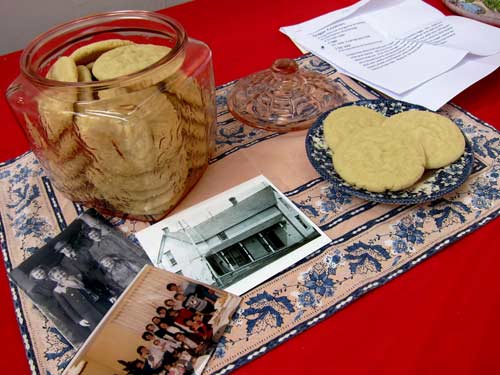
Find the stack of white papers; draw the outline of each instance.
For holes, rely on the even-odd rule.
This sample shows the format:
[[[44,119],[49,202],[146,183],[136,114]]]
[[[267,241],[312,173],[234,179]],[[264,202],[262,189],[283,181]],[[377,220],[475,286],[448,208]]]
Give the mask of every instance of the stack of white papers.
[[[280,31],[289,36],[298,46],[315,54],[335,67],[341,72],[359,80],[396,99],[422,105],[432,110],[437,110],[452,98],[470,85],[491,73],[500,65],[500,29],[467,18],[455,16],[445,16],[436,9],[420,0],[362,0],[350,7],[335,11],[303,23],[281,28]]]

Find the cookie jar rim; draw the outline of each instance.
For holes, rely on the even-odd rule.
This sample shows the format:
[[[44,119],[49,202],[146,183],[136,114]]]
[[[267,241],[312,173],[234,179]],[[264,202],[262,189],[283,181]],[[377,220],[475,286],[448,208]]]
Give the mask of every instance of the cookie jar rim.
[[[23,51],[20,58],[20,74],[30,81],[42,87],[53,88],[100,88],[113,86],[118,83],[122,85],[135,80],[147,73],[157,70],[183,54],[188,40],[184,27],[177,21],[167,16],[154,12],[139,10],[123,10],[119,11],[105,12],[76,19],[52,28],[33,39]],[[173,29],[177,38],[176,43],[166,55],[155,63],[137,72],[115,78],[93,82],[63,82],[46,78],[35,71],[52,53],[60,48],[59,46],[51,48],[49,52],[42,56],[37,61],[33,61],[34,54],[48,43],[58,37],[99,25],[103,21],[108,22],[119,21],[122,20],[137,20],[157,22]],[[71,38],[65,42],[70,45],[79,40],[87,38],[98,30]],[[162,31],[162,35],[167,36],[172,34]],[[111,30],[115,32],[119,31],[120,27]]]

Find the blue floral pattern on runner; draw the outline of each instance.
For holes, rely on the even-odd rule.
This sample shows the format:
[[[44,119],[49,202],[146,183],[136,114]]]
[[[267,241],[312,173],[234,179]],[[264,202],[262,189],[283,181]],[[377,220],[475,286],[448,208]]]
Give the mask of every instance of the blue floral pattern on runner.
[[[370,245],[362,242],[358,242],[346,248],[347,253],[344,257],[349,263],[350,271],[354,274],[381,271],[382,268],[381,261],[390,259],[390,253],[383,247],[379,245]]]
[[[490,207],[496,201],[500,199],[500,191],[497,184],[489,179],[483,178],[478,180],[472,184],[472,188],[474,195],[471,202],[474,207],[480,209],[486,209]]]
[[[399,237],[402,240],[408,243],[415,244],[420,244],[424,243],[424,233],[418,228],[422,228],[422,222],[420,221],[415,222],[412,217],[406,217],[397,224],[395,226],[396,231],[395,232],[395,236]]]
[[[330,183],[320,189],[319,194],[314,194],[306,197],[295,204],[311,218],[315,219],[315,222],[322,224],[331,220],[333,216],[343,210],[345,207],[353,202],[353,197],[349,194],[340,190]]]
[[[249,299],[246,303],[249,307],[242,311],[242,316],[247,320],[247,333],[250,334],[264,331],[267,327],[280,327],[283,323],[283,314],[286,314],[294,312],[294,308],[289,299],[285,296],[276,297],[266,292],[263,292]]]
[[[30,255],[33,251],[34,246],[24,246],[28,239],[34,240],[39,244],[43,244],[50,234],[54,232],[54,228],[48,223],[47,219],[40,214],[41,207],[40,196],[40,185],[37,185],[37,178],[41,177],[44,173],[43,169],[37,159],[33,159],[30,163],[26,164],[18,162],[9,172],[0,174],[0,179],[6,179],[8,188],[7,193],[10,202],[6,206],[12,211],[7,215],[11,222],[15,237],[21,239],[21,249]]]
[[[219,341],[213,354],[215,358],[223,358],[226,352],[226,338],[224,335]]]

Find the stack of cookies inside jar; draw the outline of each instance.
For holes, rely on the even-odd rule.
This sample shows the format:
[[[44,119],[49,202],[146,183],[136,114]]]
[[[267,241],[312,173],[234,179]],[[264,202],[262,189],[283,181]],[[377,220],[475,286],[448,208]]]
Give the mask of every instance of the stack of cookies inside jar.
[[[37,155],[50,174],[56,187],[73,199],[113,213],[122,213],[141,219],[154,219],[164,216],[198,180],[207,165],[213,139],[215,115],[214,93],[182,70],[186,54],[161,45],[136,43],[125,39],[108,39],[79,46],[68,55],[59,56],[50,66],[45,76],[49,80],[66,83],[38,91],[35,99],[38,113],[34,116],[25,113],[26,130]]]

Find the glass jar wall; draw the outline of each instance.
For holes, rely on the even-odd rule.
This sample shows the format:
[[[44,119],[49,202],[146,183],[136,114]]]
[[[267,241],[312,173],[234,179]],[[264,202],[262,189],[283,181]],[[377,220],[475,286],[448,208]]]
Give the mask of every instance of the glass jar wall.
[[[205,170],[214,145],[215,107],[215,95],[211,51],[204,43],[187,37],[182,26],[172,19],[155,13],[139,11],[119,11],[91,16],[62,25],[38,37],[26,48],[21,57],[21,74],[8,89],[7,98],[36,155],[46,170],[56,188],[73,200],[107,213],[143,220],[156,220],[166,215],[197,182]],[[96,42],[111,39],[120,39],[139,44],[153,44],[170,48],[168,54],[145,69],[112,79],[83,82],[62,82],[45,78],[50,68],[60,56],[68,56],[80,47]],[[92,68],[92,56],[84,56],[81,62]]]

